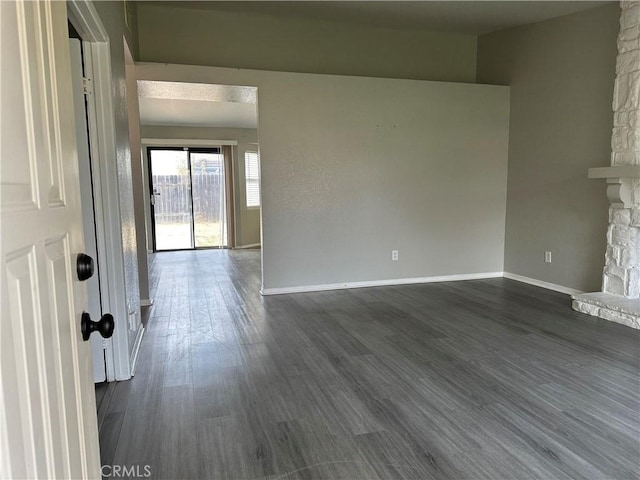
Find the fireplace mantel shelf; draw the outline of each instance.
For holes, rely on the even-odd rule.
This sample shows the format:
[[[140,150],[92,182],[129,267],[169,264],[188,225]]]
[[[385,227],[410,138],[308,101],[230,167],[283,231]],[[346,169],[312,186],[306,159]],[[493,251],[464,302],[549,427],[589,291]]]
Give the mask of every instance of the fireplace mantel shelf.
[[[594,179],[601,178],[640,178],[640,165],[622,165],[618,166],[590,168],[588,172],[588,178]]]
[[[630,208],[633,204],[633,197],[632,192],[634,179],[640,178],[640,165],[618,165],[620,166],[601,167],[589,169],[588,178],[593,179],[606,179],[607,183],[607,196],[612,207],[623,208]]]

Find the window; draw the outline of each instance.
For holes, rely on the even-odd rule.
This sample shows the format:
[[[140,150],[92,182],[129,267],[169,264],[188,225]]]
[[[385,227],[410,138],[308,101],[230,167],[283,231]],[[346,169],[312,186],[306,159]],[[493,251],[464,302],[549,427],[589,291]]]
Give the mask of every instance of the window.
[[[246,204],[247,208],[251,208],[260,207],[260,189],[259,160],[259,156],[257,152],[249,151],[245,151],[245,168],[246,190]]]

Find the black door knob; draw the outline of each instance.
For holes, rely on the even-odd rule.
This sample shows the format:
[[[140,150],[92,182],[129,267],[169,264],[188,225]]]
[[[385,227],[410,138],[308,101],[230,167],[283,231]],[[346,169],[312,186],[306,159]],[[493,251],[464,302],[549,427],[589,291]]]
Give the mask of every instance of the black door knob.
[[[78,279],[81,281],[84,281],[92,277],[94,272],[94,262],[91,256],[80,252],[77,256],[76,266]]]
[[[104,314],[98,322],[92,321],[89,313],[83,311],[81,319],[81,329],[83,340],[86,341],[90,338],[91,333],[95,331],[99,332],[103,338],[110,338],[113,334],[115,324],[113,316],[110,314]]]

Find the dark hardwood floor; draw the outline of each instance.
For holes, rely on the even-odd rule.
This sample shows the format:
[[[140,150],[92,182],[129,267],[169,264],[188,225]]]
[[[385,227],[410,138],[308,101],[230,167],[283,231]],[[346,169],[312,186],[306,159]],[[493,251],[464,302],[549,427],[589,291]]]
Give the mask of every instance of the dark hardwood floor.
[[[100,413],[102,464],[151,466],[152,478],[183,479],[246,479],[261,478],[306,479],[636,479],[640,477],[640,332],[571,311],[568,296],[504,279],[386,287],[267,297],[260,297],[260,260],[259,251],[200,251],[156,254],[152,264],[153,304],[134,379],[111,385]]]

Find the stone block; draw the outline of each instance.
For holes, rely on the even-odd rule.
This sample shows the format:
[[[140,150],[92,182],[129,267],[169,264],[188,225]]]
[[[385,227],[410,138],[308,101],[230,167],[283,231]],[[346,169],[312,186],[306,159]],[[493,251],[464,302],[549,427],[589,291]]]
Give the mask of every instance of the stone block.
[[[621,110],[614,113],[614,126],[619,127],[637,128],[640,124],[640,108],[635,110]]]
[[[622,75],[640,70],[640,56],[637,51],[633,50],[632,51],[624,52],[618,54],[616,64],[616,75]]]
[[[611,145],[612,151],[615,152],[628,151],[628,138],[626,134],[629,128],[625,127],[618,126],[613,128],[612,134]]]
[[[620,30],[618,37],[617,44],[618,48],[618,52],[625,52],[633,50],[640,49],[640,25],[635,24],[624,29]]]
[[[636,178],[631,180],[631,196],[633,204],[636,207],[640,207],[640,178]]]
[[[573,310],[594,316],[598,316],[600,308],[598,306],[577,300],[573,300],[572,305]]]
[[[619,255],[618,257],[618,261],[614,266],[620,266],[626,268],[640,267],[640,249],[633,247],[617,247]]]
[[[640,165],[640,152],[633,152],[613,151],[611,158],[611,164],[615,166],[620,165]]]
[[[637,247],[640,246],[640,232],[637,227],[633,227],[621,225],[611,224],[609,226],[607,235],[608,243],[612,245]]]
[[[628,244],[630,248],[639,249],[640,249],[640,228],[636,227],[628,227],[629,229],[628,236],[629,240]]]
[[[620,29],[624,30],[640,23],[640,3],[636,1],[625,1],[621,3]]]
[[[636,227],[640,227],[640,207],[634,207],[631,209],[630,220],[630,225]]]
[[[612,277],[604,274],[603,281],[603,292],[608,293],[613,295],[624,296],[625,287],[624,282],[620,279],[616,277]]]
[[[625,292],[625,272],[624,268],[609,265],[604,268],[603,281],[603,292],[623,296]]]
[[[619,225],[614,224],[609,226],[607,238],[608,238],[608,243],[612,245],[627,246],[631,240],[631,236],[630,227]]]
[[[609,210],[609,223],[618,225],[629,226],[631,219],[631,210],[626,208],[619,208],[611,207]]]
[[[621,247],[616,246],[608,245],[606,250],[606,254],[605,258],[607,266],[620,266]]]
[[[635,316],[624,313],[602,308],[599,313],[598,316],[603,319],[626,325],[633,328],[640,328],[640,318]]]
[[[614,93],[614,99],[613,106],[615,112],[637,109],[640,103],[640,71],[623,74],[619,74],[615,80]],[[640,51],[628,53],[635,53],[636,56],[640,55]]]
[[[634,152],[640,150],[640,129],[630,126],[617,126],[613,128],[612,134],[611,147],[614,152],[630,151]]]
[[[625,282],[625,290],[624,295],[629,298],[640,298],[640,268],[631,268],[627,270]]]
[[[630,121],[629,116],[630,112],[628,111],[620,111],[614,113],[614,127],[623,126],[621,127],[628,126]],[[614,101],[613,108],[615,111],[615,98],[614,96]]]
[[[626,275],[626,270],[624,267],[616,266],[607,266],[604,273],[608,275],[609,276],[617,278],[621,280],[624,280]]]

